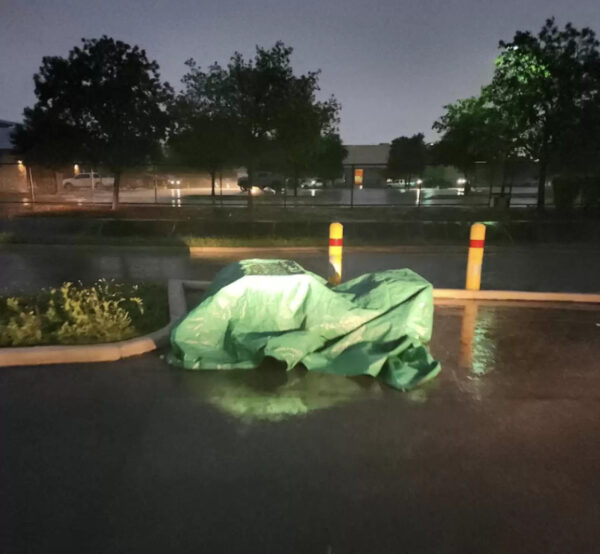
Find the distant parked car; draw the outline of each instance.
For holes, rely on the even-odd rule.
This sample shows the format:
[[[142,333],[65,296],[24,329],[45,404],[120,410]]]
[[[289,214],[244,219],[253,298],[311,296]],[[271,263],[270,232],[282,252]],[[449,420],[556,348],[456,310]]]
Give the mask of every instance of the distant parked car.
[[[281,192],[285,186],[285,179],[283,176],[269,172],[258,172],[254,177],[254,181],[253,186],[258,188],[263,191],[272,192],[270,191]],[[238,185],[242,191],[246,192],[249,188],[249,181],[247,176],[238,178]]]
[[[312,178],[301,181],[300,188],[305,189],[319,189],[324,188],[324,183],[320,180],[315,178]]]
[[[184,181],[180,176],[172,175],[167,175],[165,179],[167,188],[180,188],[183,186],[185,186]]]
[[[92,188],[92,181],[95,187],[109,187],[114,185],[114,178],[112,177],[102,176],[96,173],[80,173],[78,174],[63,180],[63,188],[66,190],[71,190],[79,188]]]
[[[386,188],[405,188],[418,186],[422,184],[422,180],[420,179],[412,180],[408,182],[404,179],[389,179],[389,177],[386,181]]]

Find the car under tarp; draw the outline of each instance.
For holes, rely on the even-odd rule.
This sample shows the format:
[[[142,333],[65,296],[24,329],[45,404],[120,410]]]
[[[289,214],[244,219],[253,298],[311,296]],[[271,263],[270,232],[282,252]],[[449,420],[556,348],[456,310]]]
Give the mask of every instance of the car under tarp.
[[[442,367],[433,359],[426,346],[431,337],[433,320],[433,290],[431,284],[410,269],[390,270],[366,274],[333,287],[327,281],[290,260],[248,259],[228,265],[220,271],[205,292],[198,306],[191,310],[174,328],[171,335],[172,350],[169,356],[170,362],[182,368],[195,370],[212,369],[220,370],[257,368],[267,356],[285,363],[288,369],[301,364],[309,370],[347,376],[370,375],[397,389],[410,389],[436,376]]]

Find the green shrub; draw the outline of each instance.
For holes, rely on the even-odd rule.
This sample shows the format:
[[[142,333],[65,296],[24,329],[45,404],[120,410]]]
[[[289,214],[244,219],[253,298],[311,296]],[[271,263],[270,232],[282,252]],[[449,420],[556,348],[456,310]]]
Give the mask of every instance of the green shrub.
[[[168,306],[164,287],[156,285],[126,285],[104,280],[100,280],[86,288],[82,284],[64,283],[61,287],[42,290],[38,294],[15,297],[0,297],[0,346],[21,346],[41,344],[73,344],[109,342],[127,339],[153,330],[168,322]]]

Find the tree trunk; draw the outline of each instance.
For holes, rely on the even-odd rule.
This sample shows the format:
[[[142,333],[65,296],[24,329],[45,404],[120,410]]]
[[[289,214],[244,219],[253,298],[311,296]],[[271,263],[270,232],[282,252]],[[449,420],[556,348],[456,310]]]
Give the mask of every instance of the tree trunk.
[[[537,206],[537,210],[542,213],[545,209],[545,188],[547,173],[547,160],[544,154],[540,159],[539,164],[538,185]]]
[[[463,193],[466,197],[469,194],[470,190],[469,172],[469,168],[467,167],[463,167],[465,168],[462,168],[463,173],[463,177],[465,181],[463,189]]]
[[[113,195],[112,200],[112,210],[115,211],[119,208],[119,194],[121,175],[121,171],[116,171],[114,174]]]
[[[545,208],[545,187],[547,175],[548,163],[548,155],[550,143],[549,135],[545,126],[542,138],[542,146],[539,158],[538,188],[537,207],[538,212],[544,212]]]
[[[211,197],[214,199],[216,192],[215,194],[216,178],[216,172],[215,170],[211,170],[210,174],[211,176]]]
[[[252,166],[251,165],[247,168],[248,178],[247,203],[248,208],[251,209],[253,206],[253,202],[252,191],[254,179],[254,170]]]

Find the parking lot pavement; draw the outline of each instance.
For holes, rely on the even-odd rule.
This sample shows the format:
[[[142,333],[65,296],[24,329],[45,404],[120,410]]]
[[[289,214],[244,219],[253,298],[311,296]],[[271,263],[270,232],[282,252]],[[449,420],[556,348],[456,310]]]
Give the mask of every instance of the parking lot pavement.
[[[28,552],[287,552],[334,553],[361,552],[529,552],[595,552],[600,538],[600,485],[597,477],[600,464],[600,313],[596,307],[463,303],[437,306],[431,350],[442,363],[442,374],[424,387],[405,394],[382,386],[369,378],[350,379],[270,366],[247,372],[187,372],[168,367],[158,353],[111,364],[3,369],[0,373],[0,434],[3,446],[0,458],[0,552]]]

